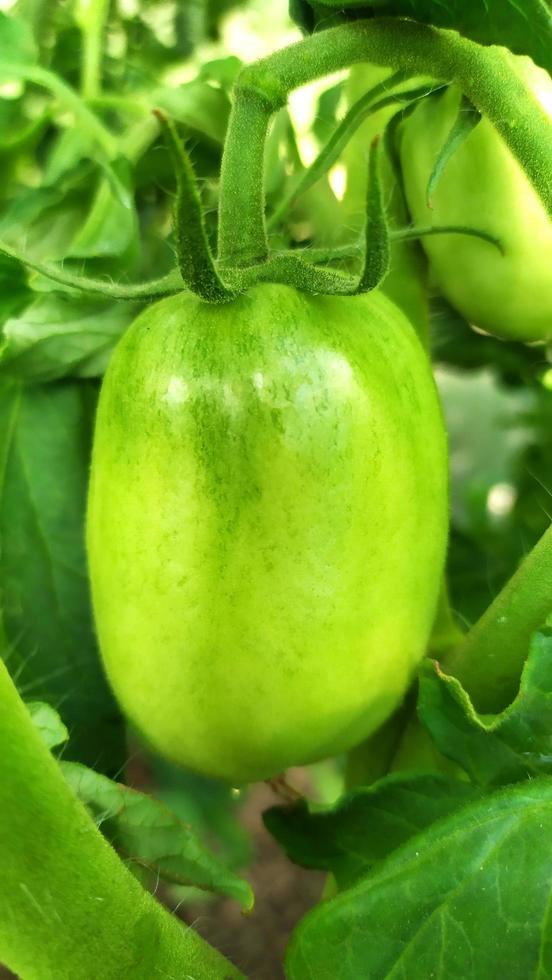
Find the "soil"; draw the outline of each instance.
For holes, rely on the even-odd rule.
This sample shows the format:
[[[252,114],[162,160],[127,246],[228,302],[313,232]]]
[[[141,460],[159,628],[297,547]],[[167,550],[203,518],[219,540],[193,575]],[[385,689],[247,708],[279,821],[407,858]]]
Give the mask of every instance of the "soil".
[[[255,893],[255,908],[251,914],[243,915],[235,902],[224,899],[207,909],[201,907],[195,916],[193,907],[185,908],[183,918],[245,973],[249,980],[284,980],[283,964],[284,952],[294,926],[312,906],[319,901],[325,878],[323,874],[304,870],[292,864],[263,826],[261,815],[264,810],[278,801],[269,786],[259,785],[252,791],[243,809],[242,818],[255,841],[257,857],[247,874]]]

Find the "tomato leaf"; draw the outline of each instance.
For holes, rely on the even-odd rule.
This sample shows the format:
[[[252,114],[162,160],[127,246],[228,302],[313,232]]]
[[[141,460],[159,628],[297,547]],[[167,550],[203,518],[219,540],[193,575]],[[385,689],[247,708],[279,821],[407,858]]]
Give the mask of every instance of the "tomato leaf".
[[[320,811],[310,811],[304,800],[290,807],[272,807],[263,816],[266,827],[284,848],[291,860],[303,866],[333,872],[340,889],[348,887],[378,865],[396,849],[428,826],[479,796],[480,792],[466,783],[437,774],[393,774],[368,787],[358,788],[348,793],[332,806]]]
[[[69,376],[88,378],[103,374],[113,347],[139,310],[136,304],[123,304],[81,297],[76,298],[62,293],[53,292],[38,295],[20,314],[7,320],[3,328],[3,344],[0,350],[0,374],[28,382],[47,382]]]
[[[31,716],[33,723],[39,732],[44,743],[51,749],[55,748],[65,743],[69,738],[69,732],[56,711],[48,704],[44,702],[34,701],[32,702],[27,702],[26,706]]]
[[[247,912],[253,908],[254,898],[250,885],[231,871],[204,847],[194,830],[162,802],[107,777],[78,763],[61,761],[60,765],[64,778],[91,813],[103,834],[122,855],[168,881],[210,890],[237,900]],[[57,747],[69,740],[69,732],[55,709],[45,702],[27,702],[26,706],[43,741],[50,750]]]
[[[17,316],[27,304],[33,295],[27,284],[27,273],[23,266],[16,260],[0,253],[0,324],[5,322],[10,317]]]
[[[436,159],[428,181],[426,196],[428,207],[431,207],[432,196],[438,185],[440,178],[446,167],[449,160],[482,118],[480,112],[475,108],[467,97],[463,96],[461,100],[456,120],[442,147]]]
[[[223,302],[232,298],[232,293],[227,288],[219,276],[209,241],[196,173],[187,149],[180,139],[173,122],[159,110],[155,110],[168,144],[175,169],[177,186],[174,220],[178,262],[183,281],[195,294],[210,302]]]
[[[552,629],[546,628],[533,635],[529,656],[522,675],[518,695],[507,709],[493,717],[478,714],[459,681],[442,673],[435,663],[427,662],[422,666],[418,710],[420,717],[441,752],[461,766],[475,783],[484,786],[500,785],[552,772]]]
[[[168,881],[209,890],[237,900],[247,912],[253,908],[254,898],[250,885],[229,869],[204,847],[193,830],[160,802],[125,785],[111,781],[107,777],[76,763],[60,762],[63,775],[74,791],[88,808],[104,834],[122,855]]]
[[[215,88],[202,78],[197,78],[186,84],[176,87],[161,86],[154,88],[149,97],[150,105],[159,107],[167,113],[177,122],[219,144],[223,144],[230,110],[230,101],[223,88]]]
[[[92,383],[63,383],[25,388],[15,383],[0,383],[0,609],[8,648],[7,663],[24,696],[63,707],[63,717],[71,733],[67,756],[109,771],[118,771],[126,755],[123,725],[101,669],[92,621],[84,544],[84,516],[96,388]]]
[[[9,16],[3,12],[0,12],[0,64],[7,67],[12,63],[32,63],[36,58],[37,52],[30,28],[26,21]]]
[[[552,945],[550,941],[552,885],[552,858],[548,844],[552,830],[552,780],[543,778],[493,794],[469,805],[420,833],[387,859],[380,868],[353,887],[315,908],[297,927],[288,950],[286,976],[291,980],[357,980],[361,978],[407,977],[411,980],[425,980],[429,977],[468,977],[472,980],[493,980],[497,977],[547,977],[552,969]]]

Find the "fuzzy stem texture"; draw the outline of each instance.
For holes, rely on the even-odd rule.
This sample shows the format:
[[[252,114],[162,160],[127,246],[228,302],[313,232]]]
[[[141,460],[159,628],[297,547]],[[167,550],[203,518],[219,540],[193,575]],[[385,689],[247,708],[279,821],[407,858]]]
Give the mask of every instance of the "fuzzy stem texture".
[[[496,712],[507,706],[516,694],[523,665],[528,653],[531,634],[545,623],[552,610],[552,524],[495,599],[467,635],[463,643],[443,660],[443,669],[458,678],[472,698],[477,709],[484,712]]]
[[[552,130],[544,111],[532,97],[499,48],[481,46],[453,32],[395,18],[351,22],[313,35],[246,67],[239,76],[222,165],[219,235],[219,257],[223,265],[248,265],[266,259],[267,245],[264,214],[263,167],[265,138],[271,115],[285,104],[290,92],[325,75],[361,62],[392,68],[401,67],[412,75],[428,75],[437,80],[457,83],[474,106],[491,120],[525,170],[552,215]]]
[[[3,859],[0,880],[0,960],[23,980],[145,980],[192,977],[196,980],[239,980],[243,975],[190,929],[169,914],[139,883],[99,832],[92,819],[67,784],[58,765],[40,737],[3,664],[0,659],[0,853]]]

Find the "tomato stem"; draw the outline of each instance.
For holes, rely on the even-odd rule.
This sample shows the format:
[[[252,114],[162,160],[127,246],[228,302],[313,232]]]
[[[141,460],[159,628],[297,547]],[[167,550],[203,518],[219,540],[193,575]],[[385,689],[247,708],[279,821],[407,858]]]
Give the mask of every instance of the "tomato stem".
[[[346,23],[311,36],[244,68],[238,78],[222,163],[219,233],[219,259],[224,266],[244,266],[265,261],[268,253],[264,208],[263,170],[265,139],[271,115],[284,105],[290,92],[325,75],[361,62],[393,68],[399,63],[406,72],[457,83],[478,111],[487,115],[521,164],[552,216],[552,132],[545,113],[499,49],[479,45],[453,32],[399,19],[374,19]]]
[[[468,633],[463,643],[442,661],[444,669],[459,679],[480,711],[495,712],[505,708],[516,693],[523,665],[528,653],[531,634],[545,623],[552,610],[552,524],[481,617]]]
[[[85,99],[94,98],[101,93],[101,83],[103,48],[103,37],[109,12],[110,0],[88,0],[88,2],[76,3],[75,17],[82,34],[81,93]]]
[[[0,659],[0,837],[2,841],[2,873],[0,877],[0,906],[3,922],[9,922],[9,927],[0,929],[0,960],[18,975],[32,980],[56,976],[86,977],[116,975],[148,980],[155,975],[170,977],[199,976],[216,980],[244,980],[243,975],[231,963],[161,906],[138,882],[107,842],[66,781],[59,766],[41,738],[6,669]]]

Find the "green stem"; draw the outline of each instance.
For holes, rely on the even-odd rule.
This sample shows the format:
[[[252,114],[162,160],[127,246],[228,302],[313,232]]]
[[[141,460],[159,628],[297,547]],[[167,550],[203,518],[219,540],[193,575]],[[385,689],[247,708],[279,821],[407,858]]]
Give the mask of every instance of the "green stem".
[[[80,276],[66,270],[61,266],[32,259],[19,250],[0,240],[0,253],[20,263],[24,266],[60,284],[83,293],[101,295],[107,298],[125,300],[151,300],[180,292],[185,288],[179,270],[175,270],[158,279],[135,284],[115,283],[110,280],[103,280]]]
[[[460,234],[486,241],[501,252],[503,251],[500,241],[485,231],[465,226],[453,225],[414,227],[391,230],[388,235],[391,242],[415,241],[421,238],[445,234]],[[311,247],[297,248],[286,254],[300,256],[313,263],[324,263],[334,261],[361,257],[364,253],[365,246],[361,240],[336,246],[329,246],[325,248]]]
[[[524,168],[552,215],[552,130],[545,112],[534,100],[499,48],[481,46],[453,32],[399,19],[375,19],[347,23],[314,35],[244,68],[236,83],[235,98],[226,141],[222,167],[219,233],[219,256],[224,265],[245,265],[266,259],[267,245],[264,213],[263,164],[265,138],[271,115],[285,104],[290,92],[325,75],[363,61],[394,69],[399,63],[405,71],[457,83],[478,110],[488,116]]]
[[[463,641],[448,657],[443,658],[443,669],[459,679],[480,711],[493,712],[503,709],[516,693],[520,675],[528,652],[531,634],[543,624],[552,611],[552,524]]]
[[[101,73],[103,50],[103,38],[111,0],[85,0],[78,5],[76,18],[82,33],[81,82],[81,91],[84,99],[94,99],[101,93]]]
[[[2,872],[0,876],[0,961],[25,980],[49,980],[127,977],[137,980],[151,980],[155,977],[193,977],[199,980],[239,980],[243,975],[193,931],[168,913],[139,883],[103,837],[86,810],[68,786],[59,767],[39,735],[6,670],[0,660],[0,832]]]
[[[234,101],[225,142],[221,168],[221,200],[219,214],[218,260],[221,266],[245,266],[265,261],[268,254],[268,246],[264,221],[264,154],[266,133],[273,110],[270,104],[256,96],[254,91],[238,88],[234,92]]]

